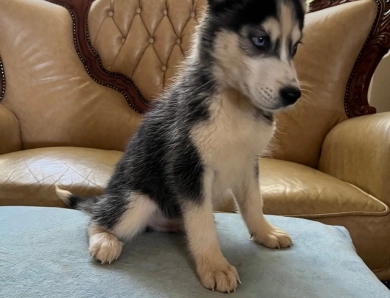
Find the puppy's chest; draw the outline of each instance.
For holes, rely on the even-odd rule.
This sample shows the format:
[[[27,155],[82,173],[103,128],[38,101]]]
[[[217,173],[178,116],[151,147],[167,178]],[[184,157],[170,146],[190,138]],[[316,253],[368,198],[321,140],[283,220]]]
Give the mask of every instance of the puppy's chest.
[[[244,112],[225,105],[212,109],[210,120],[195,127],[192,132],[192,138],[206,165],[217,171],[219,176],[223,179],[231,180],[238,174],[242,173],[242,171],[253,167],[256,156],[263,151],[272,135],[273,131],[273,126],[261,120],[255,118],[252,113]]]

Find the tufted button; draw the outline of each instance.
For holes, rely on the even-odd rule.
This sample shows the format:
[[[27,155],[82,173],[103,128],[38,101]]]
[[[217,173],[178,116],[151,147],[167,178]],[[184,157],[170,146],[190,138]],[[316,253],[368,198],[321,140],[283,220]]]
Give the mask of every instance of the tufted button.
[[[141,12],[141,8],[137,8],[136,11],[136,13],[140,14]]]
[[[181,39],[179,38],[176,40],[176,44],[180,44],[181,43]]]
[[[191,12],[190,16],[193,18],[195,17],[195,12]]]
[[[162,71],[165,72],[167,68],[166,66],[162,66]]]
[[[167,9],[164,9],[163,11],[163,15],[167,15],[168,12]]]
[[[122,43],[123,44],[124,44],[126,39],[124,38],[123,37],[121,41]]]
[[[109,11],[108,14],[109,17],[112,17],[114,13],[112,12],[114,11]]]
[[[148,40],[150,44],[153,44],[154,42],[154,38],[149,38],[149,40]]]

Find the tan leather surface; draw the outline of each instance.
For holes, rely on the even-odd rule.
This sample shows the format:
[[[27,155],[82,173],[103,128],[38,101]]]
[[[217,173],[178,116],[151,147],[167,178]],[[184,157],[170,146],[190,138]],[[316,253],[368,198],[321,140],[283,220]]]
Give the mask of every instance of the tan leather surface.
[[[2,105],[0,103],[0,154],[8,153],[11,152],[21,150],[22,147],[20,138],[20,134],[19,123],[14,114]]]
[[[144,96],[148,99],[152,99],[159,95],[168,83],[170,78],[177,72],[177,67],[183,59],[186,52],[189,48],[194,29],[201,17],[201,12],[205,9],[206,0],[130,0],[98,0],[93,3],[89,16],[89,25],[91,40],[93,45],[100,55],[104,66],[109,70],[123,73],[132,78]]]
[[[303,97],[294,108],[277,116],[279,128],[276,133],[271,146],[272,156],[279,159],[293,161],[313,167],[317,167],[322,141],[331,128],[336,124],[347,119],[344,109],[344,96],[348,79],[355,61],[371,29],[376,13],[376,4],[370,0],[364,0],[342,5],[307,15],[306,22],[305,36],[296,58],[297,71],[303,85]],[[177,71],[177,66],[183,58],[188,49],[195,26],[200,19],[206,0],[195,1],[161,0],[156,1],[98,0],[93,5],[89,17],[89,27],[93,45],[100,54],[105,67],[113,71],[121,72],[131,77],[147,99],[153,99],[159,94]]]
[[[313,13],[307,15],[302,43],[299,47],[295,61],[298,74],[303,90],[303,96],[292,109],[277,115],[278,128],[272,142],[272,157],[295,162],[316,168],[320,155],[322,143],[327,133],[331,130],[333,126],[347,119],[344,109],[344,97],[349,77],[356,59],[370,31],[376,15],[377,7],[374,1],[368,0],[351,2]]]
[[[123,152],[73,147],[48,147],[50,148],[33,149],[0,155],[0,204],[4,205],[13,204],[54,206],[59,203],[53,191],[54,183],[78,194],[88,196],[100,193],[111,174],[116,163],[121,156]],[[264,200],[264,213],[271,214],[301,216],[308,218],[355,215],[363,215],[382,216],[389,213],[388,207],[373,197],[353,186],[311,168],[289,162],[270,159],[263,159],[260,164],[261,170],[261,188]]]
[[[20,122],[21,136],[24,148],[34,148],[46,146],[56,146],[67,145],[107,149],[123,150],[128,140],[134,132],[141,119],[140,115],[132,111],[120,93],[109,88],[98,84],[89,77],[77,55],[73,44],[72,29],[72,23],[69,12],[63,7],[41,0],[2,0],[0,12],[0,51],[6,73],[7,81],[6,92],[2,104],[12,111]]]
[[[319,167],[322,171],[342,180],[358,186],[362,189],[378,198],[390,206],[390,112],[350,119],[336,126],[327,136],[324,142]]]
[[[106,183],[111,175],[115,165],[122,155],[122,152],[83,148],[69,147],[56,147],[54,148],[44,148],[27,150],[0,155],[0,205],[54,206],[59,207],[64,207],[64,205],[56,195],[54,189],[55,184],[62,188],[83,196],[93,196],[101,193]]]
[[[260,185],[264,201],[264,213],[269,214],[296,216],[300,216],[308,218],[355,215],[363,215],[384,216],[390,212],[388,206],[380,201],[351,184],[347,183],[309,167],[286,161],[270,159],[262,159],[260,162]]]

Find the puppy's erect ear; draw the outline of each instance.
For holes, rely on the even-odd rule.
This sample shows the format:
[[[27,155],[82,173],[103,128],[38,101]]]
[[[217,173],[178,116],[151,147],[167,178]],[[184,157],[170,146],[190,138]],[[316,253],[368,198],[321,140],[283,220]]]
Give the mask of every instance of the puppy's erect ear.
[[[208,2],[209,7],[213,10],[219,11],[232,7],[235,3],[237,1],[244,1],[242,0],[207,0]]]
[[[208,0],[208,4],[210,5],[219,4],[224,2],[227,0]]]
[[[207,0],[210,7],[215,7],[219,5],[223,4],[227,2],[230,2],[230,0]]]

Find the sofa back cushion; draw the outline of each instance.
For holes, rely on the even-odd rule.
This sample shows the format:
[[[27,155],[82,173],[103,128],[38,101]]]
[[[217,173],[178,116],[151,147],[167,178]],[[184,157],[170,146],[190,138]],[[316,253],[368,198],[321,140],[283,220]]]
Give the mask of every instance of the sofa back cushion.
[[[67,10],[59,6],[40,0],[5,0],[0,13],[0,51],[7,75],[7,89],[3,104],[13,111],[20,122],[24,148],[65,145],[122,150],[135,131],[142,118],[129,107],[121,94],[107,87],[99,85],[88,76],[74,48],[72,36],[72,20]],[[278,128],[270,145],[270,153],[273,157],[316,167],[324,137],[333,126],[347,118],[344,109],[344,97],[348,79],[356,59],[370,31],[376,15],[376,6],[373,0],[361,0],[318,11],[307,15],[303,41],[296,58],[296,67],[303,86],[303,96],[294,107],[277,115]],[[144,97],[150,100],[156,99],[177,71],[177,67],[188,52],[195,27],[200,22],[207,0],[95,0],[89,14],[89,27],[91,43],[100,55],[104,67],[108,70],[122,73],[132,78]]]
[[[52,146],[74,146],[118,150],[124,150],[126,144],[143,118],[131,109],[120,93],[110,88],[97,84],[87,73],[75,50],[72,32],[72,20],[68,11],[63,7],[41,0],[2,0],[0,12],[0,55],[4,65],[6,80],[6,90],[4,98],[1,102],[15,114],[20,124],[22,142],[25,149]]]

